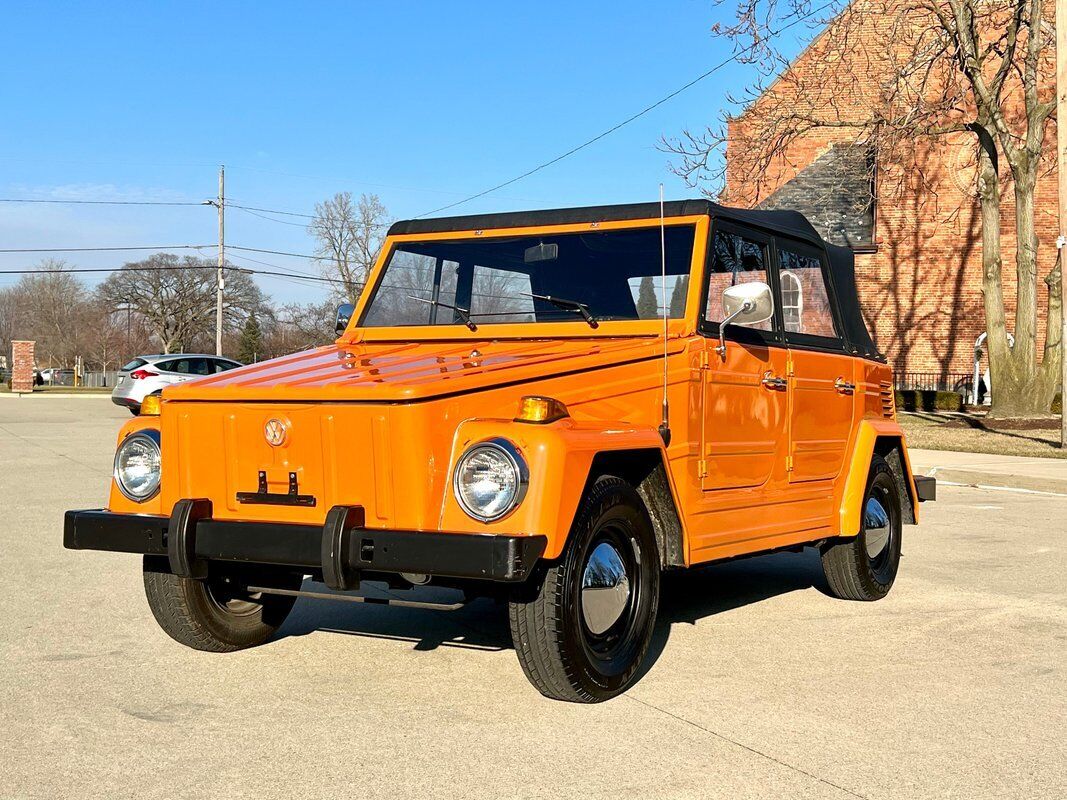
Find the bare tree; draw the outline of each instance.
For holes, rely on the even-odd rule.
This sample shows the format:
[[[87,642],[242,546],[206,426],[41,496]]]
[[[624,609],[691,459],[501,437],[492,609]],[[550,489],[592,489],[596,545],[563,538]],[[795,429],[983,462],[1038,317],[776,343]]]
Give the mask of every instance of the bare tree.
[[[331,343],[337,338],[334,329],[336,306],[331,300],[323,303],[297,304],[286,304],[273,310],[269,316],[260,320],[265,329],[264,342],[266,354],[271,358]]]
[[[354,204],[351,193],[343,192],[316,205],[315,217],[308,227],[308,231],[317,241],[317,255],[323,259],[320,263],[322,274],[338,281],[338,295],[354,304],[357,302],[370,271],[378,256],[388,227],[388,212],[376,194],[362,194]]]
[[[75,356],[79,355],[78,337],[80,329],[78,322],[85,301],[89,293],[84,283],[68,271],[69,267],[64,261],[46,259],[39,264],[37,272],[23,275],[16,286],[18,302],[22,309],[19,336],[36,340],[36,358],[41,365],[62,366],[72,364]]]
[[[208,347],[213,338],[216,299],[215,276],[216,265],[209,260],[192,257],[181,258],[168,254],[156,254],[142,261],[129,263],[102,282],[98,289],[98,298],[116,308],[126,303],[130,303],[165,353]],[[226,287],[224,295],[224,318],[227,332],[239,331],[250,314],[258,312],[266,300],[248,273],[231,267],[226,274]]]
[[[711,128],[664,141],[665,148],[681,157],[673,169],[691,183],[733,202],[756,205],[793,170],[794,146],[803,139],[861,145],[874,155],[882,201],[891,200],[894,188],[926,178],[915,161],[944,142],[971,141],[975,154],[974,193],[978,201],[982,253],[984,306],[993,387],[994,414],[1046,413],[1059,382],[1062,349],[1059,334],[1062,310],[1058,260],[1047,275],[1047,330],[1043,353],[1038,354],[1039,248],[1035,216],[1035,189],[1039,175],[1051,168],[1055,154],[1044,147],[1054,112],[1054,30],[1049,15],[1054,5],[1037,0],[866,0],[831,2],[829,7],[807,0],[764,3],[742,0],[736,7],[736,22],[714,27],[714,33],[732,40],[760,77],[737,102],[747,107],[744,116],[725,115]],[[803,57],[803,68],[793,69],[774,34],[800,22],[819,32]],[[1001,243],[1002,191],[1011,191],[1015,247],[1013,291],[1005,292]],[[1006,296],[1015,295],[1014,348],[1009,348]],[[739,196],[730,192],[739,183],[749,188]],[[729,161],[721,158],[729,142]]]

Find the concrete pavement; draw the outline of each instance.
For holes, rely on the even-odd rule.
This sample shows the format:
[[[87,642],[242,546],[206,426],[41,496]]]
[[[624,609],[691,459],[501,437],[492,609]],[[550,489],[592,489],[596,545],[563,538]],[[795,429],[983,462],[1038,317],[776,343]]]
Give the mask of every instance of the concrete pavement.
[[[1027,491],[1067,495],[1067,459],[1049,458],[1031,458],[1018,456],[981,454],[962,452],[914,449],[909,451],[913,469],[918,473],[935,476],[939,481],[979,487],[1022,489]]]
[[[83,798],[463,797],[990,798],[1060,798],[1067,795],[1063,732],[1067,724],[1067,549],[1067,499],[942,486],[938,502],[924,506],[924,525],[907,529],[900,576],[888,599],[869,605],[827,598],[814,551],[749,559],[673,576],[665,584],[662,610],[647,674],[625,697],[589,708],[545,701],[525,680],[511,649],[503,609],[483,600],[452,614],[301,600],[276,640],[256,650],[214,656],[182,648],[159,631],[145,603],[137,557],[61,549],[62,510],[99,506],[105,497],[115,434],[126,413],[106,403],[53,400],[0,404],[0,498],[0,798]]]

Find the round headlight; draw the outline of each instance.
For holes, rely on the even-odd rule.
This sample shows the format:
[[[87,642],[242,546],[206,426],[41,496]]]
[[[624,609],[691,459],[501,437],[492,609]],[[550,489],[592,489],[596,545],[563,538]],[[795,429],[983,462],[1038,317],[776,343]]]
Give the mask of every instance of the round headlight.
[[[456,466],[454,476],[454,492],[460,505],[469,516],[484,522],[495,521],[505,516],[521,503],[528,485],[528,469],[525,461],[512,443],[504,439],[494,439],[471,446],[462,456]]]
[[[114,477],[117,485],[124,496],[136,502],[142,502],[154,496],[160,487],[161,455],[158,432],[153,430],[143,430],[130,435],[119,446],[114,459]]]

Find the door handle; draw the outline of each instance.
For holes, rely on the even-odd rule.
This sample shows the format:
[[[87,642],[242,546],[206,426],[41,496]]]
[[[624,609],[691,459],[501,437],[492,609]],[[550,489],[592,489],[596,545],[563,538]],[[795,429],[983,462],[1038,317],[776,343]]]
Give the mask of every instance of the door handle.
[[[771,371],[767,371],[763,376],[761,381],[762,385],[772,390],[785,390],[788,384],[785,378],[774,376]]]
[[[834,388],[839,392],[843,394],[852,394],[855,390],[855,384],[844,380],[843,378],[839,377],[834,381]]]

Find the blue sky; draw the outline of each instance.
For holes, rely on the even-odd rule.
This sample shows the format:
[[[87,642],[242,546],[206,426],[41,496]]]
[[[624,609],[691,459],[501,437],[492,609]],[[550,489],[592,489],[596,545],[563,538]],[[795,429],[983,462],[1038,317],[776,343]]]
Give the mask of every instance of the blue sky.
[[[196,201],[215,195],[217,164],[227,164],[227,196],[241,204],[310,213],[316,202],[338,191],[375,192],[397,218],[415,216],[503,181],[582,142],[692,79],[729,55],[729,43],[713,39],[708,29],[726,11],[696,0],[655,3],[618,0],[613,2],[271,3],[6,4],[0,38],[0,197]],[[751,78],[750,68],[731,65],[636,122],[550,169],[449,213],[653,200],[664,181],[668,198],[695,195],[667,170],[669,157],[655,148],[660,136],[713,122],[728,89],[740,90]],[[0,248],[212,243],[217,239],[214,210],[206,207],[43,206],[0,203]],[[233,209],[227,216],[228,243],[305,253],[313,246],[301,225],[269,222]],[[326,294],[320,287],[263,277],[260,286],[277,300],[314,300]],[[63,256],[77,267],[114,267],[136,255],[86,253]],[[0,269],[32,267],[42,256],[0,254]],[[304,259],[250,255],[292,269],[315,271]],[[18,279],[0,274],[0,287]]]

